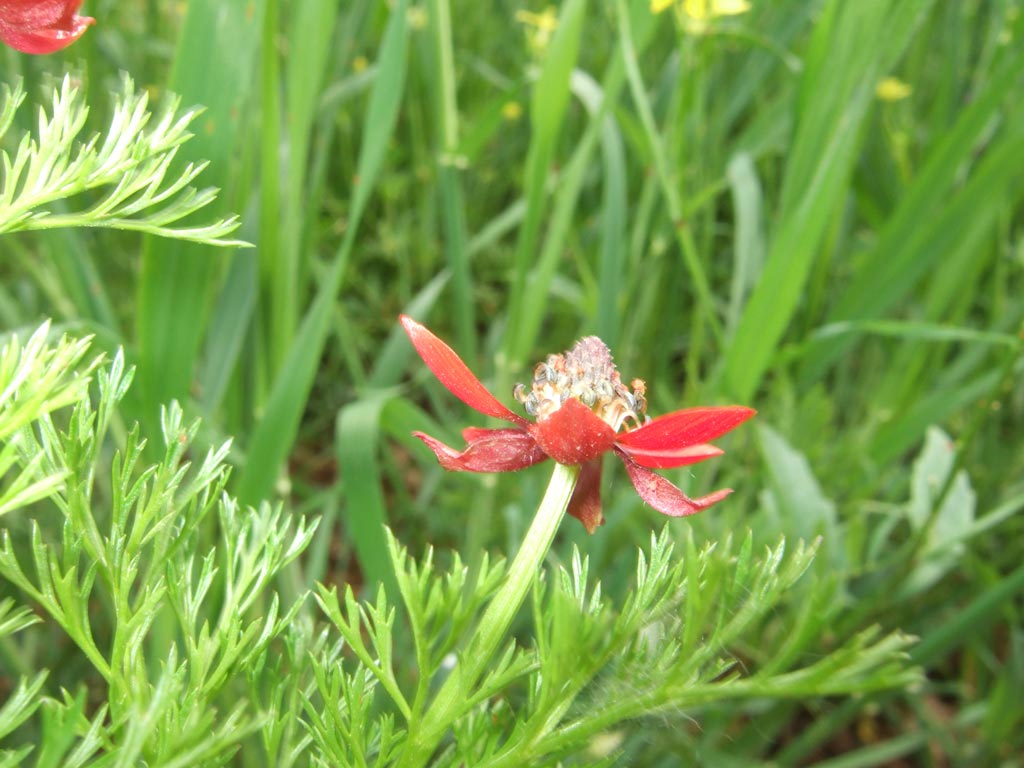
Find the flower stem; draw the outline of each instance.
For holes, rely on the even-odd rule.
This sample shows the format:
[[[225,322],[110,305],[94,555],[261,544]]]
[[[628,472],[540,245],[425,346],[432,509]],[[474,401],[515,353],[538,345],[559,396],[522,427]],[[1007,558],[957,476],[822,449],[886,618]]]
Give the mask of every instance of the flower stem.
[[[412,724],[405,754],[399,765],[408,768],[425,765],[445,734],[471,699],[481,676],[493,659],[536,578],[537,571],[549,550],[576,484],[579,467],[556,464],[551,480],[532,523],[506,575],[504,583],[489,604],[472,638],[419,723]]]

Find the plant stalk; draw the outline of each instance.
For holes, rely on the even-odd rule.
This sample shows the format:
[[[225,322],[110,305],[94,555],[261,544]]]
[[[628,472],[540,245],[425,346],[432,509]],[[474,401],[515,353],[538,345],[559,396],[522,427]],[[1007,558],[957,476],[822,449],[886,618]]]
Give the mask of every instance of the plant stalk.
[[[415,723],[411,724],[407,751],[399,764],[403,768],[419,768],[427,763],[445,734],[471,700],[481,676],[493,659],[536,578],[537,572],[552,544],[555,534],[564,515],[578,478],[579,467],[556,464],[551,480],[531,525],[508,571],[504,583],[488,606],[470,642],[462,653],[417,728]]]

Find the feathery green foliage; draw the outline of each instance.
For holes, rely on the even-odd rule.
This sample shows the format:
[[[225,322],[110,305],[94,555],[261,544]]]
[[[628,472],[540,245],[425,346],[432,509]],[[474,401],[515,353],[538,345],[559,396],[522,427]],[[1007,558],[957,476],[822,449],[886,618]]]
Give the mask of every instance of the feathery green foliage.
[[[132,80],[126,77],[114,105],[111,120],[103,135],[80,140],[89,113],[81,92],[67,75],[54,95],[49,114],[41,107],[35,137],[23,135],[12,157],[5,151],[1,153],[3,173],[0,189],[0,233],[68,227],[109,227],[222,246],[245,245],[239,241],[226,238],[240,226],[236,216],[200,226],[187,226],[181,221],[209,204],[215,198],[216,189],[197,190],[189,186],[205,168],[205,163],[187,165],[179,170],[172,165],[180,145],[189,138],[188,127],[198,114],[194,110],[178,114],[179,101],[173,101],[153,124],[146,93],[136,94]],[[4,138],[25,95],[19,83],[13,88],[5,84],[0,95],[0,141]],[[55,204],[94,189],[102,192],[100,198],[80,211],[62,212]]]
[[[1020,629],[1024,519],[1024,320],[1021,212],[1024,190],[1024,15],[1012,0],[752,0],[746,13],[699,18],[680,0],[653,14],[650,0],[487,3],[196,1],[86,5],[98,23],[61,55],[31,58],[0,47],[0,199],[0,525],[9,535],[12,579],[0,581],[0,764],[305,764],[509,761],[513,746],[541,764],[632,765],[1010,765],[1024,749],[1024,634]],[[594,332],[608,341],[623,376],[646,380],[650,413],[732,401],[758,408],[758,418],[722,442],[725,457],[665,474],[690,494],[728,486],[736,493],[707,513],[672,523],[648,546],[664,519],[640,503],[618,465],[604,467],[605,526],[589,537],[571,520],[559,527],[542,581],[473,684],[457,685],[465,710],[433,707],[503,579],[498,552],[512,557],[545,493],[543,468],[495,476],[449,475],[410,433],[420,429],[458,446],[462,428],[483,425],[424,371],[394,318],[401,311],[425,320],[504,401],[537,361]],[[639,597],[636,552],[673,550],[664,574],[645,577],[668,595],[630,646],[624,622]],[[726,584],[788,584],[798,562],[806,568],[766,611]],[[209,481],[221,494],[201,517],[187,493],[210,451]],[[164,428],[187,434],[179,462],[191,462],[171,500],[149,503],[178,473]],[[100,376],[111,382],[113,360],[136,379],[103,417]],[[196,108],[152,113],[144,100],[165,92]],[[92,335],[109,362],[94,366],[83,342],[59,337]],[[408,742],[429,720],[433,754]],[[188,191],[203,160],[209,193]],[[85,188],[81,174],[107,168],[104,184]],[[315,531],[284,527],[304,516],[321,518]],[[77,416],[88,389],[94,423]],[[197,231],[214,242],[182,242]]]
[[[41,704],[66,718],[72,733],[49,734],[64,744],[35,739],[39,749],[60,760],[69,749],[79,757],[64,764],[94,764],[87,759],[99,750],[128,764],[140,760],[163,765],[196,765],[230,753],[261,723],[261,715],[228,693],[265,662],[271,642],[292,623],[300,603],[282,608],[271,588],[273,578],[307,546],[315,528],[265,504],[244,511],[225,493],[227,444],[189,458],[198,425],[184,423],[181,408],[174,403],[162,412],[163,458],[154,466],[142,463],[144,444],[137,427],[118,431],[118,408],[133,379],[120,354],[108,363],[79,364],[89,345],[62,340],[55,347],[44,347],[45,327],[20,350],[16,339],[8,344],[6,358],[13,359],[1,406],[9,429],[1,449],[17,448],[4,473],[37,490],[8,500],[9,509],[35,509],[27,525],[0,532],[0,576],[42,615],[33,618],[4,600],[4,633],[23,632],[24,642],[7,650],[23,666],[31,666],[32,647],[60,637],[73,644],[88,672],[75,682],[44,675],[20,681],[18,693],[2,714],[8,732]],[[105,704],[87,720],[79,698],[48,698],[67,685],[101,686]],[[221,536],[212,547],[200,547],[200,529],[216,520]],[[96,372],[95,405],[86,384],[88,371]]]
[[[829,613],[804,611],[784,656],[761,670],[744,670],[738,656],[752,639],[778,631],[775,612],[810,565],[816,548],[803,546],[787,556],[782,542],[755,558],[750,536],[738,548],[730,541],[697,549],[691,537],[685,557],[678,556],[667,528],[639,553],[631,592],[620,605],[603,595],[600,582],[590,579],[588,560],[574,550],[569,567],[558,567],[532,591],[532,642],[503,644],[479,682],[457,692],[460,706],[445,728],[453,736],[439,754],[417,753],[406,729],[424,727],[434,713],[426,706],[433,683],[449,675],[452,655],[465,647],[474,616],[503,583],[504,562],[484,560],[474,577],[456,555],[449,571],[436,572],[431,551],[420,564],[391,538],[390,548],[415,649],[416,683],[403,693],[395,651],[396,611],[381,589],[373,603],[359,603],[349,588],[341,601],[336,590],[320,587],[317,600],[359,663],[344,665],[328,650],[314,662],[322,704],[310,705],[313,738],[325,764],[430,765],[547,765],[583,749],[602,733],[639,718],[693,710],[719,702],[854,693],[910,685],[920,678],[903,660],[911,638],[897,634],[882,637],[876,627],[845,640],[828,655],[809,661],[800,654],[808,639],[828,631]],[[820,581],[801,596],[820,606],[829,599],[830,587]]]
[[[62,341],[48,348],[41,331],[20,349],[16,339],[9,343],[4,414],[15,413],[4,444],[19,447],[9,469],[47,485],[31,498],[12,498],[10,506],[31,513],[28,530],[4,530],[0,539],[0,574],[20,595],[0,602],[0,631],[25,637],[13,650],[27,665],[30,646],[47,636],[72,642],[91,684],[104,690],[104,705],[89,718],[78,695],[51,698],[52,676],[24,677],[0,715],[0,737],[14,731],[40,708],[67,723],[72,735],[43,730],[35,736],[39,750],[87,766],[101,751],[121,761],[173,765],[217,763],[259,732],[266,758],[329,764],[476,765],[540,764],[583,748],[598,734],[629,720],[721,701],[847,693],[906,685],[918,678],[904,661],[909,638],[870,631],[849,638],[824,657],[808,660],[799,642],[761,670],[743,671],[734,655],[779,620],[774,614],[809,567],[816,548],[801,545],[787,557],[782,543],[756,558],[750,536],[735,550],[730,541],[697,549],[691,536],[683,556],[676,555],[668,527],[639,556],[634,584],[620,605],[605,596],[579,552],[532,587],[532,639],[496,636],[494,645],[474,640],[492,631],[491,609],[510,575],[503,561],[484,560],[472,575],[456,553],[450,570],[436,570],[430,550],[419,564],[392,536],[387,543],[404,609],[401,620],[382,587],[373,602],[359,602],[350,586],[341,600],[335,587],[318,586],[316,601],[338,640],[317,635],[299,600],[282,609],[272,581],[307,547],[317,526],[285,518],[268,504],[243,510],[225,490],[227,445],[192,454],[198,425],[185,423],[175,403],[162,412],[162,460],[146,466],[138,427],[117,431],[118,409],[133,380],[122,356],[83,365],[88,344]],[[468,652],[481,675],[461,676],[454,709],[441,706],[430,692],[450,671],[450,657]],[[796,634],[804,643],[828,630],[828,612],[805,613]],[[440,756],[410,735],[419,728],[446,735]],[[220,535],[210,548],[199,547],[201,530],[215,520]],[[817,581],[804,598],[820,604],[832,587]],[[396,649],[412,645],[414,666]],[[95,373],[95,405],[85,375]],[[15,411],[27,390],[36,400]],[[282,646],[291,663],[283,667],[277,657]]]

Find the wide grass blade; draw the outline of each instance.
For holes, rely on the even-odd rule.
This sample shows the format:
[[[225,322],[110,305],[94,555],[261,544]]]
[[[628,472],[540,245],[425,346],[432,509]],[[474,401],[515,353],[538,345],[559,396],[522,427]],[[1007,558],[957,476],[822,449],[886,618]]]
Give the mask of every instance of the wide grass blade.
[[[345,236],[333,259],[312,305],[303,319],[297,337],[272,387],[263,418],[254,431],[248,447],[248,454],[237,488],[239,498],[248,504],[267,497],[296,437],[302,413],[305,407],[329,332],[332,313],[355,244],[360,222],[377,180],[396,121],[404,88],[408,51],[406,1],[398,0],[391,12],[380,48],[377,74],[363,126],[363,141],[358,160],[357,177]]]
[[[932,152],[909,188],[901,194],[899,207],[891,214],[874,247],[860,259],[860,268],[829,314],[828,324],[879,317],[907,296],[921,278],[952,258],[960,249],[969,248],[990,230],[998,214],[1019,194],[1020,164],[1023,149],[1019,116],[1010,122],[1017,127],[989,146],[979,163],[974,160],[979,144],[997,119],[1007,97],[1024,82],[1024,52],[1017,49],[987,81],[983,91],[969,104]],[[806,350],[801,379],[807,384],[820,378],[851,346],[851,340],[829,340],[813,344]],[[967,184],[963,183],[964,167],[973,165]]]
[[[797,309],[813,263],[821,254],[821,246],[826,232],[846,194],[867,110],[873,99],[875,85],[906,46],[918,22],[932,3],[867,0],[858,3],[830,2],[825,9],[811,42],[796,108],[798,116],[775,229],[762,275],[747,305],[725,357],[724,384],[731,396],[742,402],[750,400],[772,362],[776,348]],[[864,45],[870,39],[879,44]]]
[[[358,555],[359,565],[372,595],[378,584],[384,584],[390,593],[395,594],[396,583],[388,553],[384,527],[387,521],[386,508],[382,486],[382,476],[378,454],[381,442],[382,414],[392,398],[389,394],[379,393],[348,405],[339,413],[336,429],[336,447],[346,502],[344,536],[350,539]]]
[[[225,3],[218,0],[196,0],[187,4],[187,13],[167,88],[181,96],[184,102],[203,105],[206,110],[196,123],[197,133],[188,146],[189,157],[209,160],[205,180],[222,189],[232,190],[232,169],[238,158],[240,130],[252,92],[255,55],[258,50],[264,3]],[[138,385],[146,403],[158,404],[188,397],[219,276],[227,267],[225,250],[147,237],[144,249],[137,298]],[[210,216],[233,208],[232,195],[223,194],[207,209]],[[157,413],[147,410],[143,418],[155,426]]]

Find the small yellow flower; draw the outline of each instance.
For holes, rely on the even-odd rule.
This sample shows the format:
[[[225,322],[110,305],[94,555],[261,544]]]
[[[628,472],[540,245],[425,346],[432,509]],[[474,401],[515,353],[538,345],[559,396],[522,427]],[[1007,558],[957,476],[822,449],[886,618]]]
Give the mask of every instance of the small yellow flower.
[[[876,87],[876,95],[881,101],[892,102],[899,101],[909,97],[912,92],[912,87],[906,83],[895,77],[890,76],[885,78],[878,83]]]
[[[536,56],[543,53],[550,41],[553,34],[557,27],[557,13],[554,6],[547,6],[540,14],[525,10],[518,10],[515,14],[515,19],[527,27],[526,31],[528,44]]]
[[[369,62],[365,56],[359,55],[352,60],[352,67],[355,72],[360,73],[367,69]]]
[[[750,3],[745,0],[683,0],[683,10],[691,18],[697,21],[705,21],[724,16],[740,15],[750,10]]]
[[[742,14],[750,10],[751,6],[747,0],[651,0],[650,7],[652,13],[658,14],[678,3],[683,11],[691,20],[701,22],[724,16],[730,16]]]
[[[551,33],[557,28],[557,15],[554,6],[547,6],[544,11],[538,14],[525,10],[520,10],[516,11],[515,16],[516,20],[526,25],[534,27],[541,31]]]
[[[424,8],[417,6],[408,9],[406,16],[408,23],[413,30],[420,30],[424,29],[429,21],[427,12]]]
[[[522,106],[516,101],[509,101],[504,104],[501,111],[503,118],[509,121],[516,121],[522,116]]]

